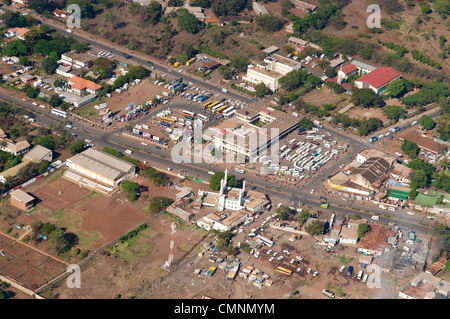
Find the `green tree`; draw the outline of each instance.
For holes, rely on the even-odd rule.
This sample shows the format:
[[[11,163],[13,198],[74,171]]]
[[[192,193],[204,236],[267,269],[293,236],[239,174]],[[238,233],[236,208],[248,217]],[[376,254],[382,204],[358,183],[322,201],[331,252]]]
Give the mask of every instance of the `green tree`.
[[[397,119],[404,118],[406,114],[406,109],[405,111],[404,107],[395,105],[388,105],[384,107],[383,110],[386,116],[390,119],[399,120]]]
[[[16,39],[18,40],[13,40],[9,42],[4,46],[2,50],[2,54],[6,56],[19,56],[27,55],[28,51],[28,49],[24,41],[20,39]]]
[[[44,59],[41,62],[41,67],[44,72],[48,74],[54,74],[58,66],[57,61],[49,57]]]
[[[257,16],[255,20],[258,26],[260,26],[262,30],[266,32],[271,33],[275,32],[281,29],[282,25],[282,23],[280,19],[276,16],[271,14],[262,14],[264,15]]]
[[[350,216],[351,219],[356,220],[361,219],[361,216],[355,213],[352,213]]]
[[[77,140],[76,142],[72,143],[69,147],[69,148],[71,155],[75,155],[85,150],[85,142],[82,140]]]
[[[204,24],[196,18],[193,14],[189,13],[186,9],[182,8],[182,9],[177,10],[177,15],[178,23],[181,28],[189,33],[194,34],[196,34],[203,28]]]
[[[329,78],[335,78],[333,77],[337,76],[337,72],[336,69],[330,66],[328,66],[325,70],[325,75]]]
[[[264,98],[266,95],[270,95],[272,92],[264,83],[260,83],[255,86],[255,93],[256,97],[260,98]]]
[[[51,136],[43,137],[39,137],[39,136],[35,138],[34,143],[37,144],[38,144],[49,149],[53,150],[56,148],[56,144],[54,140]]]
[[[358,225],[358,237],[361,238],[365,237],[365,234],[371,230],[370,225],[366,223],[362,223]]]
[[[122,181],[121,184],[123,191],[126,192],[131,201],[133,201],[137,200],[137,194],[135,193],[139,192],[140,188],[140,186],[138,183],[125,180],[126,181]]]
[[[411,158],[416,158],[418,153],[419,153],[419,149],[417,145],[413,142],[406,140],[404,140],[403,144],[402,142],[401,150],[405,153]]]
[[[352,98],[351,98],[350,102],[355,104],[356,106],[360,105],[365,108],[371,108],[373,107],[378,108],[383,106],[384,104],[382,98],[375,94],[371,89],[367,88],[362,88],[364,89],[359,89],[353,92]]]
[[[53,231],[50,236],[51,237],[51,241],[54,247],[57,254],[59,255],[65,251],[68,245],[68,241],[66,240],[65,233],[63,229],[60,228]]]
[[[386,95],[391,97],[398,98],[402,96],[406,93],[406,88],[404,83],[402,79],[398,79],[389,83],[386,88]]]
[[[427,115],[423,115],[420,119],[419,124],[420,122],[420,126],[427,130],[432,130],[436,125],[436,124],[432,118]]]
[[[276,216],[282,220],[286,220],[289,219],[290,215],[294,212],[287,206],[283,205],[278,208],[277,208],[275,212],[278,215]]]
[[[233,76],[233,74],[229,66],[223,65],[221,65],[218,69],[219,74],[226,80],[231,80]]]
[[[325,229],[325,222],[320,220],[315,220],[309,224],[305,229],[308,234],[312,236],[316,235],[323,234],[323,233]]]

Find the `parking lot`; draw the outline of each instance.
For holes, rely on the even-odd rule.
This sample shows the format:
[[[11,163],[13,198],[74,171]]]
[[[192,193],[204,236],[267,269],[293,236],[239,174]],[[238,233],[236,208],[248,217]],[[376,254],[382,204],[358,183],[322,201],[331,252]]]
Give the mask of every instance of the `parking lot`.
[[[330,163],[338,159],[339,155],[347,152],[350,146],[346,143],[336,140],[334,136],[330,133],[317,126],[310,130],[296,131],[290,134],[280,141],[279,156],[279,166],[272,162],[271,156],[264,156],[259,159],[261,167],[271,167],[278,169],[277,175],[283,177],[288,182],[306,182],[317,172],[325,170]]]

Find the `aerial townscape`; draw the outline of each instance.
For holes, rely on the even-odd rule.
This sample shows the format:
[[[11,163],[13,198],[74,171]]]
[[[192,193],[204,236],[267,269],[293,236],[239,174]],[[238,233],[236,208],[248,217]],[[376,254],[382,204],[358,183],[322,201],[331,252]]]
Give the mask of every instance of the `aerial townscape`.
[[[0,13],[0,299],[164,299],[180,301],[174,313],[193,312],[182,300],[207,300],[354,299],[446,299],[450,298],[450,61],[450,0],[112,0],[1,0]]]

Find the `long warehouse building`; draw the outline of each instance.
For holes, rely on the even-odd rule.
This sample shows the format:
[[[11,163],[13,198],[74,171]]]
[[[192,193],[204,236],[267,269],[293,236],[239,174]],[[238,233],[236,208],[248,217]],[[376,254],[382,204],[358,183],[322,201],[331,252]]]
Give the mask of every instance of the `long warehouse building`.
[[[90,148],[74,156],[67,160],[67,165],[72,172],[80,174],[94,181],[110,187],[117,187],[121,181],[130,179],[135,176],[136,170],[136,166],[126,161],[107,153],[93,148]]]

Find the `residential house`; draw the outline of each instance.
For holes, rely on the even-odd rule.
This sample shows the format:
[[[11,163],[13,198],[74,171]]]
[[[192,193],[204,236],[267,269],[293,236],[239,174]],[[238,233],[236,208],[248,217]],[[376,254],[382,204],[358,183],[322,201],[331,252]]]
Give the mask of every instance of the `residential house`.
[[[3,35],[7,38],[16,38],[21,40],[25,40],[25,34],[29,32],[30,30],[31,29],[20,27],[16,27],[14,28],[8,29],[6,33]]]
[[[56,9],[53,11],[53,15],[57,16],[55,17],[66,19],[68,15],[68,12],[58,9]]]
[[[71,92],[79,96],[83,96],[86,93],[88,93],[96,95],[100,93],[103,87],[91,81],[87,80],[84,79],[77,76],[76,76],[69,78],[68,82],[70,89]]]
[[[25,74],[20,77],[20,78],[23,83],[32,83],[36,80],[36,76],[28,74]]]
[[[40,145],[36,145],[35,147],[28,152],[25,156],[27,158],[34,162],[39,163],[43,161],[51,162],[52,160],[52,150],[51,150]]]
[[[220,231],[227,231],[238,225],[243,222],[249,217],[249,213],[244,211],[234,211],[229,213],[224,212],[219,214],[218,212],[211,213],[203,217],[196,222],[198,226],[205,229],[209,231],[209,230],[214,229]]]
[[[342,244],[349,244],[356,245],[358,241],[359,236],[358,235],[358,225],[361,223],[355,223],[349,222],[346,226],[342,227],[340,234],[339,243]]]

